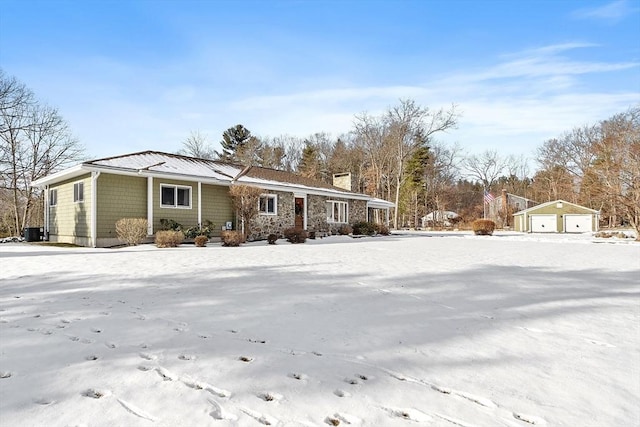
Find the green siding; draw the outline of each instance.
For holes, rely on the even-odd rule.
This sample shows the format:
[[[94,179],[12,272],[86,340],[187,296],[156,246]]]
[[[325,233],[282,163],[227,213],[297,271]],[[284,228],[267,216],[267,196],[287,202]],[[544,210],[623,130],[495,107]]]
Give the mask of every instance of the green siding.
[[[208,220],[212,222],[215,231],[214,236],[219,236],[221,228],[228,221],[234,221],[234,214],[231,199],[229,195],[229,188],[224,186],[216,186],[202,184],[202,220],[203,222]]]
[[[577,206],[563,201],[561,209],[557,207],[557,201],[546,206],[534,207],[526,213],[526,218],[524,213],[514,216],[515,230],[518,231],[530,231],[529,217],[532,215],[536,215],[551,214],[556,215],[556,224],[558,232],[564,232],[564,215],[569,214],[587,214],[592,215],[592,229],[597,230],[597,215],[594,214],[593,211],[585,207]],[[521,226],[521,220],[525,223]]]
[[[160,229],[160,219],[171,219],[176,221],[181,224],[186,228],[197,225],[198,219],[198,191],[197,182],[194,182],[161,178],[153,178],[153,229],[155,231]],[[187,208],[184,207],[174,208],[161,207],[160,189],[162,184],[182,186],[191,188],[191,206]]]
[[[143,177],[139,177],[101,173],[97,181],[98,196],[97,197],[97,234],[98,238],[116,238],[115,224],[119,219],[126,218],[147,218],[147,179]]]
[[[50,218],[49,225],[49,232],[50,238],[54,241],[74,242],[76,237],[90,238],[91,190],[91,175],[87,174],[82,176],[61,182],[51,186],[50,189],[57,189],[57,205],[49,207]],[[74,184],[78,182],[84,182],[84,202],[73,202],[74,192]]]

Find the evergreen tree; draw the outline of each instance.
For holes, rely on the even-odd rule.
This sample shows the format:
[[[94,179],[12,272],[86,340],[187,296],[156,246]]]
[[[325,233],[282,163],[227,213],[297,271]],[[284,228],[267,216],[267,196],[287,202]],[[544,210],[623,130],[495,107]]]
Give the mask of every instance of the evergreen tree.
[[[223,134],[223,138],[220,144],[222,148],[222,152],[217,154],[220,160],[228,162],[238,162],[238,152],[241,151],[246,144],[252,137],[251,132],[242,125],[239,124],[226,130]]]

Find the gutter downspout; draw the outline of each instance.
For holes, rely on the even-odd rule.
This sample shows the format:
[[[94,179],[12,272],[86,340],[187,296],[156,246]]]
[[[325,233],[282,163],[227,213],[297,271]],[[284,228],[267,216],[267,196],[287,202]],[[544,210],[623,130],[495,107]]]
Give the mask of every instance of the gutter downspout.
[[[101,173],[102,172],[92,172],[91,177],[92,177],[92,181],[91,192],[92,190],[91,199],[92,202],[91,207],[91,243],[93,248],[97,247],[97,180]]]
[[[147,236],[153,236],[153,220],[154,216],[153,207],[154,207],[153,200],[153,177],[148,175],[147,180],[147,219],[148,223],[147,228]]]
[[[199,180],[198,183],[197,187],[198,191],[198,213],[197,211],[198,219],[198,225],[200,232],[202,229],[202,184]]]
[[[49,185],[45,185],[44,190],[45,194],[44,195],[44,232],[45,240],[48,240],[49,231],[50,211],[49,212],[50,206],[50,202]]]

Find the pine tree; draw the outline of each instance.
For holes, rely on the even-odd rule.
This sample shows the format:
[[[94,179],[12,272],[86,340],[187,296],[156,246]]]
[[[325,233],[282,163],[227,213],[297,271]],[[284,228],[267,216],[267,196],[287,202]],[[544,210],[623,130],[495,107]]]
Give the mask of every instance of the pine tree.
[[[222,148],[222,152],[217,154],[220,160],[228,162],[238,162],[238,152],[241,151],[244,146],[250,138],[252,138],[251,132],[242,125],[239,124],[226,130],[223,134],[223,138],[220,144]]]

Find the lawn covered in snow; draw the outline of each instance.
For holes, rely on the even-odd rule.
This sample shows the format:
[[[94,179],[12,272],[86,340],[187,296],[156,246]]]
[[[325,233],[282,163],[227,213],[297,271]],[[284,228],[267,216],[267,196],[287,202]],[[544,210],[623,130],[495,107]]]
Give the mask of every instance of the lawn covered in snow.
[[[261,241],[230,249],[211,243],[205,249],[189,245],[161,250],[151,245],[116,249],[64,248],[22,243],[0,245],[0,426],[346,426],[632,426],[640,424],[640,243],[627,240],[594,239],[590,236],[501,234],[489,237],[460,233],[408,233],[361,239],[335,236],[294,246],[281,240],[273,247]]]

